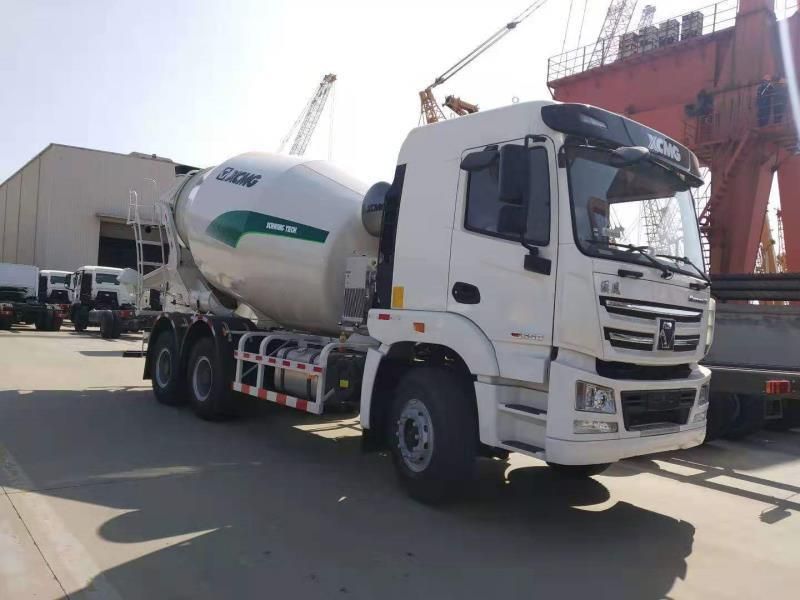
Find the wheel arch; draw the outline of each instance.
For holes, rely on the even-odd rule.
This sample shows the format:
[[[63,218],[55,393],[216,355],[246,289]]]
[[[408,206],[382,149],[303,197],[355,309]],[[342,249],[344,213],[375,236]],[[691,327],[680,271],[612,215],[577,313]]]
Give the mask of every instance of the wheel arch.
[[[454,349],[445,345],[406,340],[383,346],[368,352],[362,389],[360,413],[361,425],[365,432],[369,449],[383,449],[386,445],[385,433],[388,415],[391,409],[392,393],[403,376],[410,370],[422,367],[444,367],[453,370],[464,384],[464,389],[474,405],[477,413],[477,404],[474,385],[475,375],[462,355]]]

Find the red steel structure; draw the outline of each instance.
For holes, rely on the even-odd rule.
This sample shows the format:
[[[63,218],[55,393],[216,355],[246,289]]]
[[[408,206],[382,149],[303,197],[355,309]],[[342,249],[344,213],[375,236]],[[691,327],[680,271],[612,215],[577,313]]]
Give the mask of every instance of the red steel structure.
[[[793,115],[790,89],[798,82],[796,68],[800,66],[800,12],[778,21],[773,0],[728,0],[662,24],[606,41],[613,49],[602,66],[588,65],[594,46],[569,52],[549,60],[548,84],[557,101],[589,103],[629,116],[667,134],[693,149],[712,173],[711,195],[700,216],[701,229],[710,244],[710,269],[712,273],[751,273],[755,266],[774,174],[778,174],[783,224],[785,228],[786,270],[800,272],[800,156],[798,152],[798,119]],[[759,103],[765,75],[776,80]]]

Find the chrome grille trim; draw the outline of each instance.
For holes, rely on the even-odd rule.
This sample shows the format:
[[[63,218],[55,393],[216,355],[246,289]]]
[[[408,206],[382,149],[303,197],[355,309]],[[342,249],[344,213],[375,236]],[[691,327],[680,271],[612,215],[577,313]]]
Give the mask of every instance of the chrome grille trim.
[[[605,307],[608,313],[617,314],[653,320],[660,318],[666,318],[673,319],[677,322],[701,322],[703,311],[686,307],[673,306],[626,299],[619,299],[601,296],[600,304]]]

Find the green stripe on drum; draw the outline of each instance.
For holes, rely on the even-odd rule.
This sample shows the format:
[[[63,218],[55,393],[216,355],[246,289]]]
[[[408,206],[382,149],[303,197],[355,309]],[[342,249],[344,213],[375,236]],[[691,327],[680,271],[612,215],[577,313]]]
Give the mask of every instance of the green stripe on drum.
[[[206,229],[207,234],[227,245],[235,248],[243,236],[250,234],[271,235],[324,244],[330,232],[300,223],[252,211],[230,211],[220,215],[214,219]]]

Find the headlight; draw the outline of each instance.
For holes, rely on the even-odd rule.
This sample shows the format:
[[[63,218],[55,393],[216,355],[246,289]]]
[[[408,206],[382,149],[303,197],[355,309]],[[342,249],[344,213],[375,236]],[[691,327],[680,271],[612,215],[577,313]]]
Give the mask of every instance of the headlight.
[[[702,411],[704,412],[699,413],[694,416],[693,421],[695,423],[703,422],[706,421],[707,415],[707,411]]]
[[[709,384],[706,384],[701,387],[698,398],[697,407],[707,405],[709,401]]]
[[[618,424],[614,422],[587,420],[574,420],[574,433],[579,434],[601,434],[614,433],[618,432]]]
[[[575,407],[577,411],[591,412],[611,414],[616,413],[616,409],[613,389],[585,382],[578,381],[576,388],[576,402]]]

